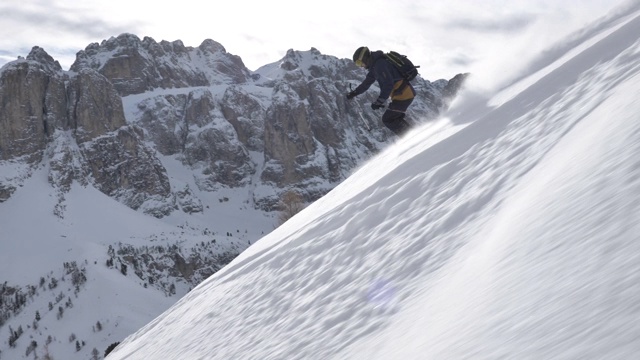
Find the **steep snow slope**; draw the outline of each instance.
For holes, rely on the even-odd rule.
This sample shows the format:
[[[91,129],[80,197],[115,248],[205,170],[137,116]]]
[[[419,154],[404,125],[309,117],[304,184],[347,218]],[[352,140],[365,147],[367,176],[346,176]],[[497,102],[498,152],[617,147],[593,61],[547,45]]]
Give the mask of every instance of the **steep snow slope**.
[[[108,359],[497,359],[630,359],[639,353],[640,246],[636,239],[640,226],[640,166],[637,160],[640,141],[640,101],[640,5],[635,5],[631,16],[620,16],[619,23],[592,36],[605,35],[549,67],[527,86],[513,87],[490,103],[498,107],[476,109],[486,114],[466,127],[440,123],[422,126],[362,167],[357,173],[307,209],[245,251],[229,265],[198,286],[173,307],[120,345]],[[473,109],[451,114],[451,123],[462,124]]]

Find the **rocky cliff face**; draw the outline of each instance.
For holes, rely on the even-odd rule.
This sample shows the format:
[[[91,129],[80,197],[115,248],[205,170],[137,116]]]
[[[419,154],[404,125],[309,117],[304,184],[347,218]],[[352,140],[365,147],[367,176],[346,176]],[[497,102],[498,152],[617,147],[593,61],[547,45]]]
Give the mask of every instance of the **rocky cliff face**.
[[[41,49],[36,47],[29,55],[26,60],[17,61],[5,66],[0,74],[0,159],[5,160],[14,158],[25,157],[28,162],[33,163],[40,161],[47,143],[46,138],[55,126],[65,126],[61,123],[66,116],[66,93],[64,83],[65,79],[58,64]]]
[[[187,47],[180,41],[169,42],[165,41],[158,42],[146,36],[143,40],[132,34],[124,34],[104,41],[100,44],[94,43],[78,53],[75,63],[71,67],[70,71],[77,71],[88,68],[96,70],[109,79],[122,96],[141,93],[159,88],[180,88],[223,84],[244,83],[250,76],[250,72],[239,57],[227,53],[222,45],[210,39],[206,40],[197,48]]]
[[[344,98],[350,84],[355,87],[366,75],[350,61],[322,54],[317,50],[289,51],[282,60],[251,73],[238,57],[227,53],[222,45],[207,39],[198,48],[186,47],[179,41],[158,43],[151,39],[125,34],[81,50],[70,70],[66,72],[40,48],[34,48],[27,58],[10,63],[0,70],[0,161],[24,161],[33,165],[47,160],[51,169],[50,181],[61,193],[74,181],[92,186],[132,208],[160,217],[178,209],[189,213],[202,211],[202,203],[189,188],[172,184],[159,156],[177,159],[192,172],[200,191],[213,191],[222,189],[247,188],[252,206],[266,210],[274,210],[281,193],[294,188],[309,201],[317,199],[349,175],[352,169],[386,145],[392,135],[379,123],[381,112],[373,112],[368,105],[378,95],[374,89],[350,102]],[[428,81],[418,77],[414,82],[418,95],[408,115],[416,124],[432,119],[446,107],[463,82],[464,74],[450,80]],[[0,201],[6,200],[16,189],[0,179]]]
[[[121,98],[109,80],[93,69],[81,69],[77,73],[63,72],[58,64],[42,49],[35,47],[26,58],[4,66],[0,75],[0,161],[22,161],[32,166],[45,162],[49,168],[51,185],[58,191],[61,203],[73,180],[85,185],[91,183],[102,191],[135,209],[139,208],[144,201],[157,196],[166,197],[170,196],[168,180],[160,163],[142,141],[142,130],[126,124]],[[6,200],[16,189],[8,180],[4,185],[0,184],[0,201]]]

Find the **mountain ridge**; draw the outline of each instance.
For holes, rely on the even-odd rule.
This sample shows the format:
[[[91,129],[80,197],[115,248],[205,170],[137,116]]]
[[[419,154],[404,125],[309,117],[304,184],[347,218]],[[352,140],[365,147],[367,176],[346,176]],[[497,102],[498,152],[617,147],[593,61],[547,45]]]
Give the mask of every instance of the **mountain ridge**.
[[[329,182],[339,181],[361,159],[374,153],[391,137],[380,127],[369,133],[362,131],[362,119],[369,122],[378,117],[362,103],[369,98],[346,104],[343,97],[348,82],[362,77],[362,71],[346,60],[323,55],[315,49],[305,52],[288,51],[281,62],[265,66],[251,74],[236,56],[227,54],[221,45],[206,39],[199,48],[184,47],[180,41],[157,43],[149,38],[140,39],[133,34],[124,34],[97,44],[92,44],[78,54],[77,60],[66,74],[41,48],[35,47],[26,59],[42,63],[47,75],[39,81],[54,84],[38,90],[50,105],[41,112],[22,114],[8,107],[4,109],[5,117],[11,119],[33,116],[43,120],[27,125],[37,129],[38,145],[36,149],[26,149],[32,156],[35,150],[43,150],[48,135],[57,129],[71,129],[81,144],[125,125],[125,115],[115,91],[127,102],[132,95],[156,94],[159,86],[166,95],[149,96],[148,105],[136,98],[135,103],[127,106],[132,112],[139,111],[144,103],[144,111],[139,117],[129,113],[127,123],[141,126],[138,138],[148,137],[163,155],[175,155],[182,152],[187,164],[201,163],[212,176],[204,176],[200,186],[207,187],[206,183],[218,183],[232,187],[247,183],[252,174],[261,171],[262,181],[283,188],[306,181],[312,172]],[[451,101],[466,76],[458,75],[450,81],[430,82],[420,79],[417,85],[419,95],[410,114],[433,119]],[[12,143],[10,137],[6,140],[0,139],[0,156],[5,159],[19,155],[11,152],[20,147]],[[10,77],[18,64],[9,63],[3,72],[4,84],[19,83],[20,73]],[[265,170],[257,169],[246,151],[260,151],[265,153]],[[305,195],[306,200],[313,200],[326,191],[326,187],[317,182],[322,188],[310,189]],[[277,199],[256,199],[266,209],[272,209]],[[162,192],[152,191],[170,202],[170,194],[164,185]],[[11,94],[5,94],[6,102],[25,102]],[[78,90],[62,88],[65,81],[78,84]],[[159,216],[166,215],[172,206],[159,210],[149,210]],[[140,202],[125,198],[124,202],[140,208]],[[345,152],[344,140],[350,140],[348,147],[359,150]],[[73,102],[68,109],[59,107],[63,102]],[[93,94],[87,103],[82,94]],[[95,166],[89,166],[93,170],[93,177],[98,179]],[[293,130],[284,137],[278,132]],[[356,140],[346,134],[355,131]],[[338,118],[347,120],[346,124],[338,123]],[[133,187],[137,192],[150,190]],[[146,181],[155,184],[162,179]],[[102,182],[99,187],[110,187]],[[19,128],[13,133],[27,130]],[[199,132],[195,136],[190,128]]]

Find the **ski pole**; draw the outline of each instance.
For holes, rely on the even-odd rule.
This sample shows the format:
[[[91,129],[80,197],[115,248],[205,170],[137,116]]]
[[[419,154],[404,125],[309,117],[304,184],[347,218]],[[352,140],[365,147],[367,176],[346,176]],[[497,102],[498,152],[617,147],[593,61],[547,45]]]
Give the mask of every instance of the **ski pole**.
[[[358,114],[361,120],[365,126],[366,129],[370,132],[371,132],[371,128],[368,123],[363,116],[361,112],[358,111]],[[353,91],[351,82],[350,84],[349,82],[349,87],[350,91]]]

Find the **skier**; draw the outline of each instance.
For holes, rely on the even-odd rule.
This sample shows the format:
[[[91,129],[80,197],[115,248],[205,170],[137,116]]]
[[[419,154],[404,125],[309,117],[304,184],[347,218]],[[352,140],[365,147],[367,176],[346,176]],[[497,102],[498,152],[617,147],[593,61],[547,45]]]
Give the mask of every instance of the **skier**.
[[[384,107],[387,99],[391,96],[391,102],[382,117],[382,121],[386,127],[393,131],[396,135],[400,136],[407,132],[411,126],[404,118],[406,111],[412,102],[415,96],[415,91],[412,85],[402,75],[396,66],[393,65],[384,55],[383,51],[377,51],[371,52],[368,48],[363,46],[357,49],[353,56],[353,60],[357,66],[362,67],[368,70],[366,77],[360,85],[345,96],[349,100],[367,91],[376,79],[380,89],[380,93],[377,100],[371,104],[372,109],[376,110]]]

